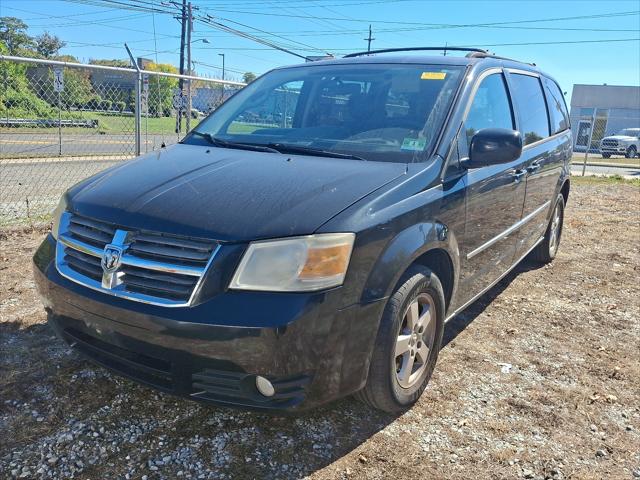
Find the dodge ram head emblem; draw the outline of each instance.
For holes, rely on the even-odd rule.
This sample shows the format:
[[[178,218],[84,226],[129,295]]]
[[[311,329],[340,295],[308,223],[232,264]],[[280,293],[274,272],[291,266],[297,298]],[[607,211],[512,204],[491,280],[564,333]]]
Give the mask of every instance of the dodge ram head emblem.
[[[104,273],[113,273],[119,268],[121,263],[123,250],[122,247],[116,246],[111,244],[105,245],[104,251],[102,256],[101,265]]]

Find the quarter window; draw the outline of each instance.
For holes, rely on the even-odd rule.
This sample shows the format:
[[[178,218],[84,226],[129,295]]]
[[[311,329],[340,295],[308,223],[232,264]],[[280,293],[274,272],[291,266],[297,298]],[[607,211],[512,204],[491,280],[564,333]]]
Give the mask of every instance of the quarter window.
[[[519,127],[524,139],[524,144],[527,145],[543,139],[549,136],[549,120],[544,95],[538,77],[520,74],[512,74],[511,77],[513,88],[513,98],[518,112],[520,123]]]
[[[545,78],[544,82],[547,96],[547,102],[549,109],[551,120],[552,134],[554,134],[565,130],[569,128],[569,115],[566,108],[566,104],[563,96],[557,84],[551,80]]]
[[[473,135],[479,131],[486,128],[499,128],[512,129],[514,128],[511,108],[504,79],[502,74],[492,74],[485,78],[481,83],[476,92],[465,123],[467,138],[469,145]]]

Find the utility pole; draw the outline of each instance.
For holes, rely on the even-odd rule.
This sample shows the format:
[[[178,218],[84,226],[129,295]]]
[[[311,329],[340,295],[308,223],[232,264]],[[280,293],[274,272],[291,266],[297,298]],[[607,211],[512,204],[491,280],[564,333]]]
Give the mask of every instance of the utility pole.
[[[218,55],[222,57],[222,75],[221,79],[224,80],[225,80],[225,54],[224,53],[218,54]]]
[[[218,107],[220,105],[224,102],[224,95],[225,87],[224,83],[220,83],[220,99]],[[222,57],[222,77],[221,75],[222,80],[225,80],[225,54],[223,53],[217,54]]]
[[[187,36],[187,60],[188,72],[190,76],[191,74],[192,65],[191,60],[191,37],[193,26],[192,4],[189,1],[188,6]],[[186,121],[186,131],[189,132],[190,131],[191,109],[191,81],[190,78],[187,82],[187,98]]]
[[[376,39],[372,37],[372,27],[370,23],[369,28],[369,33],[368,38],[363,39],[368,42],[368,46],[367,51],[370,52],[371,48],[371,42]]]
[[[180,57],[179,73],[182,75],[184,74],[184,62],[185,46],[187,7],[186,0],[182,0],[181,19],[181,34]],[[176,132],[178,135],[181,131],[181,123],[182,108],[178,107],[177,111],[176,124]],[[181,77],[179,80],[179,89],[182,93],[183,85],[183,80]]]

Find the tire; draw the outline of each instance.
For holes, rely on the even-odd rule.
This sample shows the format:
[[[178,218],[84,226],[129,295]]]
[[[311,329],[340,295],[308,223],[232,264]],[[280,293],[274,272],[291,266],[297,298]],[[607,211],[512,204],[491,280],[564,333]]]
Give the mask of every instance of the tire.
[[[627,150],[625,156],[626,158],[630,158],[631,159],[636,158],[637,154],[637,150],[635,146],[631,145]]]
[[[531,257],[535,262],[546,264],[552,262],[557,253],[561,238],[563,226],[565,202],[563,197],[560,193],[556,200],[555,206],[553,211],[543,240],[531,253]]]
[[[603,158],[607,159],[611,157],[611,154],[609,153],[603,153],[601,154]]]
[[[401,278],[396,289],[388,301],[382,317],[372,356],[366,385],[355,397],[374,408],[391,413],[403,411],[415,403],[424,391],[430,379],[438,357],[444,329],[445,303],[443,287],[437,276],[427,268],[415,265],[409,268]],[[397,351],[403,351],[402,355],[395,356]]]

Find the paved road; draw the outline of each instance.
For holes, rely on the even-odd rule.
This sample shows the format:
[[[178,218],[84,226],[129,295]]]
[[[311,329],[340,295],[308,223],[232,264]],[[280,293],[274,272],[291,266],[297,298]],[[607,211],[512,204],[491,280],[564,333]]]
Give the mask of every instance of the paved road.
[[[630,178],[640,178],[640,168],[632,168],[612,166],[603,166],[587,165],[586,168],[585,175],[618,175]],[[571,171],[573,175],[580,176],[582,173],[583,166],[581,165],[572,164]]]
[[[89,134],[67,134],[63,132],[62,141],[62,155],[132,155],[135,150],[135,140],[133,132],[114,135],[102,135],[97,133]],[[31,157],[43,157],[59,155],[60,145],[57,134],[35,132],[31,134],[16,134],[3,131],[0,135],[0,162],[2,158]],[[153,150],[160,147],[163,142],[168,145],[177,141],[177,135],[169,133],[165,135],[159,134],[151,134],[143,137],[142,150]]]

